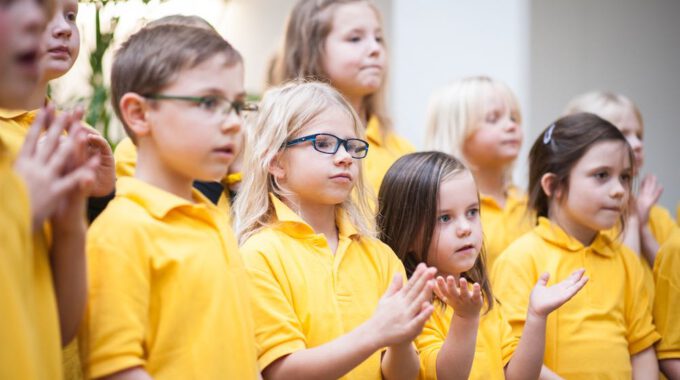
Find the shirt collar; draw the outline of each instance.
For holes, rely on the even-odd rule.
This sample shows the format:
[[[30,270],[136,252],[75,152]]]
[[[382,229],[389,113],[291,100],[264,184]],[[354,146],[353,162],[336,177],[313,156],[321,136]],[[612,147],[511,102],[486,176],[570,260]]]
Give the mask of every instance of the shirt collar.
[[[140,205],[156,218],[161,219],[174,209],[185,207],[205,207],[210,208],[215,206],[208,199],[196,189],[192,189],[192,196],[196,203],[191,202],[159,188],[133,177],[122,177],[117,180],[116,187],[116,196],[125,197]]]
[[[311,226],[307,223],[296,213],[276,196],[270,193],[270,197],[276,216],[276,228],[293,237],[304,238],[315,236],[317,235]],[[338,232],[339,238],[350,238],[358,235],[358,232],[344,210],[339,209],[336,213],[336,224],[338,228]]]
[[[538,224],[534,230],[542,239],[554,245],[572,252],[576,252],[588,248],[597,253],[603,256],[609,257],[613,257],[620,243],[611,239],[608,235],[601,232],[598,232],[593,242],[586,248],[581,242],[567,234],[561,227],[544,217],[539,217]]]
[[[25,110],[12,110],[0,108],[0,118],[8,120],[15,120],[19,121],[20,119],[29,118],[31,123],[37,114],[38,110],[27,111]]]

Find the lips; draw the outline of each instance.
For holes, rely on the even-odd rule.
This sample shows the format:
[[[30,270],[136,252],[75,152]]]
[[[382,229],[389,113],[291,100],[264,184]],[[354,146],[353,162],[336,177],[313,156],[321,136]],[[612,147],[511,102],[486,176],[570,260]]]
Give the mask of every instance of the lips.
[[[70,53],[69,49],[65,46],[59,46],[48,49],[48,51],[49,53],[58,54],[70,55]]]
[[[352,175],[348,173],[340,173],[329,177],[334,180],[346,181],[351,182],[352,180]]]
[[[474,245],[470,243],[468,243],[459,248],[455,251],[457,253],[466,251],[472,249],[474,249]]]
[[[234,149],[232,144],[228,144],[221,147],[214,149],[213,151],[220,154],[225,155],[234,155]]]
[[[27,50],[23,52],[18,54],[17,53],[15,60],[23,69],[28,71],[33,74],[37,75],[38,69],[38,50]]]

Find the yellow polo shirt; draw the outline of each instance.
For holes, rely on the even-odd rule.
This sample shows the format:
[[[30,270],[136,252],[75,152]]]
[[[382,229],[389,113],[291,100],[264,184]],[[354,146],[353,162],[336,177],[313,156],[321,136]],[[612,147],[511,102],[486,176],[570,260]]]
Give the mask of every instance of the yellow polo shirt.
[[[369,144],[368,156],[364,160],[364,177],[377,196],[383,178],[387,171],[396,160],[404,155],[415,151],[413,145],[405,139],[392,132],[384,134],[383,129],[377,117],[371,117],[368,122],[366,132],[366,137]]]
[[[14,160],[23,144],[28,131],[38,112],[38,110],[29,111],[0,109],[0,137],[5,143],[8,154],[12,161]]]
[[[62,379],[61,342],[57,309],[48,254],[42,234],[31,235],[32,221],[29,200],[23,180],[12,170],[11,163],[13,156],[0,137],[0,317],[0,379]]]
[[[501,207],[492,197],[480,194],[480,214],[484,235],[484,239],[486,254],[487,271],[490,273],[497,258],[512,242],[533,228],[531,218],[526,215],[528,200],[525,194],[512,185],[507,192],[507,196],[505,207]]]
[[[472,380],[505,380],[504,368],[512,357],[520,338],[513,336],[511,327],[503,317],[500,309],[500,305],[496,304],[489,312],[481,315],[475,348],[474,358],[470,374],[468,378]],[[449,331],[450,325],[454,310],[450,307],[442,308],[440,303],[436,303],[434,313],[426,323],[421,334],[415,340],[416,346],[419,352],[420,362],[419,379],[424,380],[437,379],[436,364],[437,357],[443,345]]]
[[[272,200],[278,222],[256,233],[242,245],[241,250],[245,263],[254,285],[253,308],[257,341],[260,349],[259,362],[262,370],[277,359],[296,351],[318,346],[333,340],[353,330],[371,317],[380,299],[388,287],[394,275],[398,273],[405,277],[403,265],[389,247],[376,239],[363,237],[358,234],[344,213],[338,212],[339,243],[336,253],[332,253],[323,234],[316,234],[311,227],[282,202],[272,195]],[[380,352],[376,352],[342,379],[381,379]]]
[[[659,244],[659,245],[663,245],[665,242],[671,235],[674,230],[678,230],[677,224],[668,210],[658,205],[654,205],[650,210],[649,221],[649,226],[650,230]]]
[[[654,269],[655,285],[656,291],[653,310],[654,320],[658,331],[661,335],[661,339],[656,346],[657,358],[662,359],[680,359],[680,232],[674,232],[661,247],[655,261]]]
[[[118,143],[114,151],[115,169],[117,178],[126,177],[134,177],[137,160],[137,150],[135,145],[129,137],[126,137]],[[217,204],[219,208],[226,210],[231,219],[231,208],[227,184],[230,178],[238,178],[240,181],[240,176],[233,175],[241,173],[235,173],[230,175],[225,176],[225,190],[220,197]]]
[[[599,234],[591,245],[584,247],[579,241],[568,236],[562,229],[545,218],[539,218],[539,223],[534,229],[511,244],[496,262],[493,272],[495,293],[503,307],[504,315],[508,320],[516,336],[520,336],[525,322],[530,293],[542,272],[550,272],[549,286],[565,279],[576,269],[585,268],[589,281],[581,291],[561,307],[550,314],[547,320],[546,337],[545,364],[562,377],[569,379],[630,379],[632,375],[630,357],[646,349],[659,339],[659,334],[655,331],[649,306],[651,301],[643,284],[643,273],[637,256],[627,248],[611,239],[607,234]]]
[[[254,328],[250,308],[249,280],[238,251],[237,243],[225,214],[194,189],[195,204],[134,178],[126,177],[118,180],[116,197],[90,227],[87,243],[89,290],[89,302],[80,338],[89,377],[100,377],[140,365],[155,379],[255,379],[258,375]]]

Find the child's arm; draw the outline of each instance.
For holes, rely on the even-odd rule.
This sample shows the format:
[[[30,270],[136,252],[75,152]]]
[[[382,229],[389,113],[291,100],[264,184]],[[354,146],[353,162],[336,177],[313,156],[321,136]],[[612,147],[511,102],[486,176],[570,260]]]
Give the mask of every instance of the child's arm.
[[[95,169],[98,164],[98,157],[87,158],[87,138],[84,131],[74,131],[68,136],[67,141],[74,141],[75,148],[70,157],[68,169],[73,170],[84,170],[89,169],[89,176],[83,178],[80,185],[69,192],[57,203],[55,212],[50,221],[53,233],[53,238],[50,254],[51,265],[60,321],[62,345],[67,345],[76,334],[83,315],[87,296],[86,264],[85,255],[85,236],[86,232],[85,211],[87,195],[95,180]]]
[[[437,296],[453,308],[454,312],[447,336],[437,356],[436,363],[437,379],[468,379],[474,357],[477,334],[479,326],[480,312],[483,302],[479,284],[473,284],[472,291],[469,291],[467,282],[464,278],[460,278],[458,286],[453,276],[448,276],[446,280],[441,277],[437,278],[435,290]]]
[[[654,266],[655,258],[659,248],[659,244],[649,228],[649,222],[650,210],[659,199],[664,189],[658,184],[655,176],[651,175],[647,175],[641,182],[638,194],[635,200],[635,211],[639,222],[638,228],[639,238],[640,252],[649,263],[650,267]]]
[[[133,368],[129,368],[124,370],[105,377],[99,378],[99,380],[153,380],[151,376],[141,367],[135,367]]]
[[[633,380],[642,380],[640,379],[649,380],[658,379],[659,369],[658,364],[653,346],[650,347],[632,356],[631,357]]]
[[[427,269],[424,265],[419,267],[405,287],[401,276],[395,276],[390,286],[380,301],[373,316],[354,330],[328,343],[312,348],[296,351],[273,362],[263,370],[263,378],[268,379],[337,379],[351,370],[381,348],[411,341],[420,331],[433,310],[431,305],[425,306],[431,296],[430,280],[434,277],[434,268]],[[417,373],[417,360],[416,371],[411,377],[415,377]]]
[[[569,300],[583,287],[589,278],[583,276],[585,270],[581,269],[574,272],[565,280],[548,288],[549,273],[543,273],[540,277],[530,296],[530,300],[526,320],[521,338],[517,348],[505,369],[506,380],[518,379],[555,378],[550,375],[558,376],[542,365],[545,346],[546,321],[549,314]]]
[[[680,379],[680,358],[675,359],[667,359],[659,361],[659,366],[661,370],[668,379]]]

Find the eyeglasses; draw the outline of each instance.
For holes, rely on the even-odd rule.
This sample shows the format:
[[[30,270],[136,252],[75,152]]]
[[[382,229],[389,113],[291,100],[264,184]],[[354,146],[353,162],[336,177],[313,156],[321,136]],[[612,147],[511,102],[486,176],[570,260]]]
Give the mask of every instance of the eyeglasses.
[[[359,159],[365,158],[368,152],[369,144],[364,140],[352,138],[348,139],[342,139],[334,135],[325,133],[318,133],[291,140],[285,143],[283,147],[290,147],[307,141],[311,141],[315,150],[322,153],[329,154],[334,154],[338,151],[340,146],[343,146],[352,158]]]
[[[195,103],[201,108],[205,110],[221,116],[227,115],[233,111],[240,117],[242,111],[257,111],[258,107],[257,104],[243,102],[238,100],[230,101],[223,97],[219,96],[204,96],[200,97],[168,95],[162,94],[147,94],[143,96],[148,99],[159,100],[176,100],[187,101]]]

